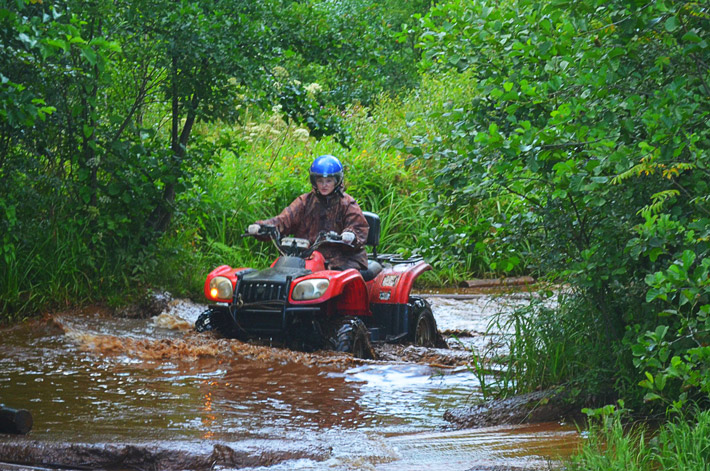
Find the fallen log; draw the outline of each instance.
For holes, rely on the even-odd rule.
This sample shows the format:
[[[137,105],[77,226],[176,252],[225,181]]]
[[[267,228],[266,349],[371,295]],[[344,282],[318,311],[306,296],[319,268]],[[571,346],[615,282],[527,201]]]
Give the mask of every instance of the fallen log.
[[[33,425],[33,418],[29,411],[22,409],[13,409],[0,404],[0,433],[11,434],[27,434],[31,429]]]
[[[492,288],[497,287],[518,286],[529,285],[535,283],[534,278],[529,276],[523,276],[521,277],[514,277],[494,279],[481,279],[465,280],[460,283],[460,287],[469,288]]]

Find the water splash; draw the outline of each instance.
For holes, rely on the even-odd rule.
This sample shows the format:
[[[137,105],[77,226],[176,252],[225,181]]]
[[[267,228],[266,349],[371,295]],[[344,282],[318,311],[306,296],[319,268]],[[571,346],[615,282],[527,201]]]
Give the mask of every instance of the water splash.
[[[149,322],[150,326],[178,330],[184,332],[181,338],[173,338],[137,337],[125,335],[104,334],[89,330],[85,327],[77,326],[59,316],[52,318],[53,323],[62,329],[66,337],[77,345],[83,351],[89,351],[104,355],[120,355],[145,361],[195,361],[204,357],[233,359],[238,358],[253,361],[287,363],[296,363],[309,366],[337,365],[343,367],[364,363],[365,360],[356,359],[349,355],[335,352],[299,352],[286,349],[243,342],[235,339],[223,339],[212,333],[196,333],[187,321],[173,314],[164,313]]]
[[[161,314],[152,318],[151,324],[155,327],[186,332],[193,330],[194,326],[194,322],[190,322],[173,313],[161,313]]]

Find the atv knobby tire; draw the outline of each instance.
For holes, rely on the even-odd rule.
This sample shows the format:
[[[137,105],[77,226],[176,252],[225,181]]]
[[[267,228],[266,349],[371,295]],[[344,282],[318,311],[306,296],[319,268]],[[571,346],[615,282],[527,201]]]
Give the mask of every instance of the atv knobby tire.
[[[447,346],[438,330],[436,322],[430,304],[423,298],[413,297],[409,299],[413,307],[412,311],[412,315],[414,330],[411,336],[411,340],[415,345],[427,347],[437,347],[446,348]]]
[[[370,359],[374,359],[374,352],[370,343],[369,333],[364,323],[361,319],[348,317],[343,319],[337,331],[336,338],[336,350],[342,352],[351,353],[355,358]]]
[[[214,331],[227,338],[238,338],[238,331],[228,311],[226,310],[212,309],[208,309],[201,313],[195,323],[195,328],[196,332]]]
[[[212,311],[208,309],[204,311],[200,314],[195,322],[194,326],[196,331],[201,333],[202,332],[213,330],[214,326],[212,325],[211,316]]]

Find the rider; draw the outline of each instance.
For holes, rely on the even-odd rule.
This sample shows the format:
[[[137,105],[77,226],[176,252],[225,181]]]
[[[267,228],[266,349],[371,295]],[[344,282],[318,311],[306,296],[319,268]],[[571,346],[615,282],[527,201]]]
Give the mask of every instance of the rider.
[[[369,227],[360,207],[352,197],[343,191],[343,166],[337,158],[331,155],[321,155],[314,160],[310,168],[310,180],[313,190],[299,196],[275,218],[255,222],[248,227],[249,234],[256,235],[259,231],[261,225],[275,225],[281,234],[291,234],[296,237],[308,239],[313,244],[320,231],[333,231],[342,235],[342,241],[351,244],[351,248],[343,245],[322,245],[319,250],[325,258],[329,269],[340,270],[351,268],[362,270],[367,268],[367,254],[364,248],[368,233]]]

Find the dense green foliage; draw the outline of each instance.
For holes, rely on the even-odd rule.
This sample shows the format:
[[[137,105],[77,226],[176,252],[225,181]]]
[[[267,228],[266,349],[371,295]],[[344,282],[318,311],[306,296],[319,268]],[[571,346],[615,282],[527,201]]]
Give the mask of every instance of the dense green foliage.
[[[424,64],[428,69],[464,71],[470,75],[474,89],[471,99],[453,104],[447,115],[454,123],[446,134],[426,136],[425,145],[412,144],[410,153],[437,162],[436,184],[443,189],[440,202],[454,216],[506,193],[519,202],[498,223],[498,240],[524,240],[526,244],[509,246],[512,253],[526,255],[507,258],[512,264],[525,259],[528,267],[570,286],[571,294],[566,297],[555,321],[544,329],[529,330],[534,348],[515,360],[529,367],[547,358],[569,365],[563,378],[548,373],[557,370],[552,363],[533,368],[541,375],[526,379],[522,388],[547,387],[563,379],[586,394],[604,396],[605,391],[628,396],[634,407],[659,405],[679,408],[688,398],[706,403],[710,396],[710,294],[709,267],[710,205],[708,201],[710,118],[710,11],[705,3],[665,1],[518,1],[444,2],[420,20],[419,34]],[[542,347],[551,336],[580,341],[565,341],[562,359]]]
[[[387,83],[391,89],[416,82],[414,49],[392,40],[403,19],[429,5],[417,1],[407,4],[410,9],[389,9],[386,1],[372,8],[366,3],[354,3],[347,13],[331,2],[275,0],[257,2],[233,0],[219,2],[143,0],[133,2],[10,0],[0,2],[1,41],[0,58],[0,245],[0,307],[5,317],[26,314],[37,309],[106,297],[139,284],[152,284],[162,239],[185,206],[183,195],[195,195],[226,149],[239,156],[241,141],[226,133],[223,140],[206,140],[194,132],[199,123],[227,126],[249,118],[246,114],[278,105],[290,123],[303,124],[314,137],[334,136],[342,144],[351,141],[339,111],[356,97],[366,103]],[[310,92],[303,80],[319,76],[318,93]],[[350,18],[360,19],[352,28],[343,28]]]

